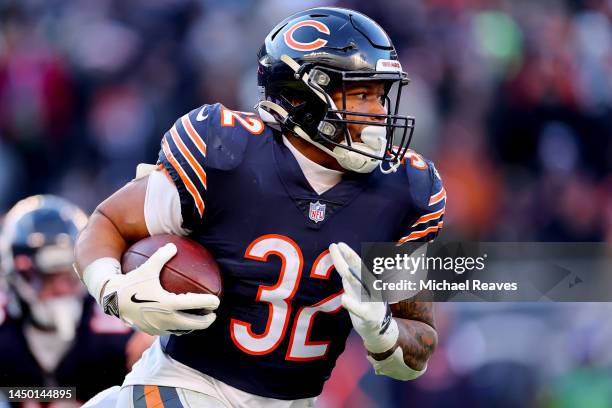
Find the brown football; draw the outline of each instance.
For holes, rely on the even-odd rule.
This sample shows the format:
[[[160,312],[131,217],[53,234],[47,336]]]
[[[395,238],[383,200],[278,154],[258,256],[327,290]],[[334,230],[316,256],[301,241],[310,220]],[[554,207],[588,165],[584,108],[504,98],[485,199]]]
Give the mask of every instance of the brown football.
[[[177,246],[177,254],[167,262],[160,273],[160,281],[163,288],[170,292],[178,294],[187,293],[210,293],[222,297],[222,280],[219,267],[215,260],[208,250],[196,242],[187,238],[169,234],[148,237],[135,243],[122,255],[122,269],[125,273],[135,269],[142,264],[158,249],[167,243],[172,242]]]

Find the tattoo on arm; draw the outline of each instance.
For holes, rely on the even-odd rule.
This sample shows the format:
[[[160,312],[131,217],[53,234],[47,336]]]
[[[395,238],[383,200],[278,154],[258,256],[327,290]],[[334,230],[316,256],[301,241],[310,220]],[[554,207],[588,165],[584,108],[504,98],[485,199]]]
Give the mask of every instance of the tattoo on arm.
[[[391,305],[391,308],[393,316],[398,318],[418,321],[426,324],[435,329],[434,315],[433,310],[433,304],[427,301],[405,300],[398,303]]]
[[[407,300],[398,303],[391,306],[392,313],[398,324],[399,330],[399,337],[395,346],[388,351],[381,353],[369,353],[375,360],[382,360],[390,356],[398,346],[402,348],[405,362],[408,366],[416,370],[421,370],[425,368],[427,361],[433,352],[437,344],[437,333],[435,328],[432,302]]]

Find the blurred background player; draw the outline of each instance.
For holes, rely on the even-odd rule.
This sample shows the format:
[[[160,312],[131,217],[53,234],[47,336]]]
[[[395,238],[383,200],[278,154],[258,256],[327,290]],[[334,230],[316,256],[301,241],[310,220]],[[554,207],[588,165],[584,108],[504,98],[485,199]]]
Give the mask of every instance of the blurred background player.
[[[101,310],[85,293],[72,268],[74,242],[79,231],[86,223],[87,217],[78,207],[61,198],[49,194],[29,197],[17,203],[5,217],[0,238],[0,252],[2,265],[4,293],[0,293],[0,386],[53,386],[76,387],[77,400],[83,401],[122,378],[149,342],[148,336],[138,332],[133,339],[133,332],[122,323],[105,315]],[[27,407],[37,407],[36,403],[31,401]],[[90,374],[95,367],[96,376]]]

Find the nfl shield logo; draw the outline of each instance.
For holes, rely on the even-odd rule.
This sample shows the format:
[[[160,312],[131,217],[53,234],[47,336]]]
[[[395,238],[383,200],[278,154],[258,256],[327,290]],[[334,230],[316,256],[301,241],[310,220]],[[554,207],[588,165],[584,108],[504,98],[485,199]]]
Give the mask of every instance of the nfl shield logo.
[[[309,218],[316,223],[317,223],[324,220],[325,216],[326,205],[322,204],[318,201],[314,203],[310,203],[309,214]]]

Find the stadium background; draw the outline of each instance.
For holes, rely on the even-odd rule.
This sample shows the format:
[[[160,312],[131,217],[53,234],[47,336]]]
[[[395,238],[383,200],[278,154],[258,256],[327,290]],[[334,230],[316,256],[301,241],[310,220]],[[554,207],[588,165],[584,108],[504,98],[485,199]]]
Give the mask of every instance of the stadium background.
[[[404,97],[404,111],[417,118],[413,148],[435,161],[445,182],[449,199],[443,235],[445,239],[513,241],[612,241],[612,0],[525,0],[319,1],[63,0],[0,0],[0,212],[4,212],[20,198],[37,193],[54,193],[66,197],[90,212],[98,202],[132,177],[138,162],[155,162],[161,135],[179,115],[204,103],[218,101],[233,109],[250,110],[259,97],[256,85],[256,51],[273,24],[295,11],[318,5],[339,5],[362,11],[378,21],[394,40],[404,68],[413,80]],[[441,342],[425,376],[409,384],[372,375],[358,339],[352,337],[319,403],[320,407],[479,406],[612,407],[612,307],[606,304],[576,304],[449,304],[436,307]]]

